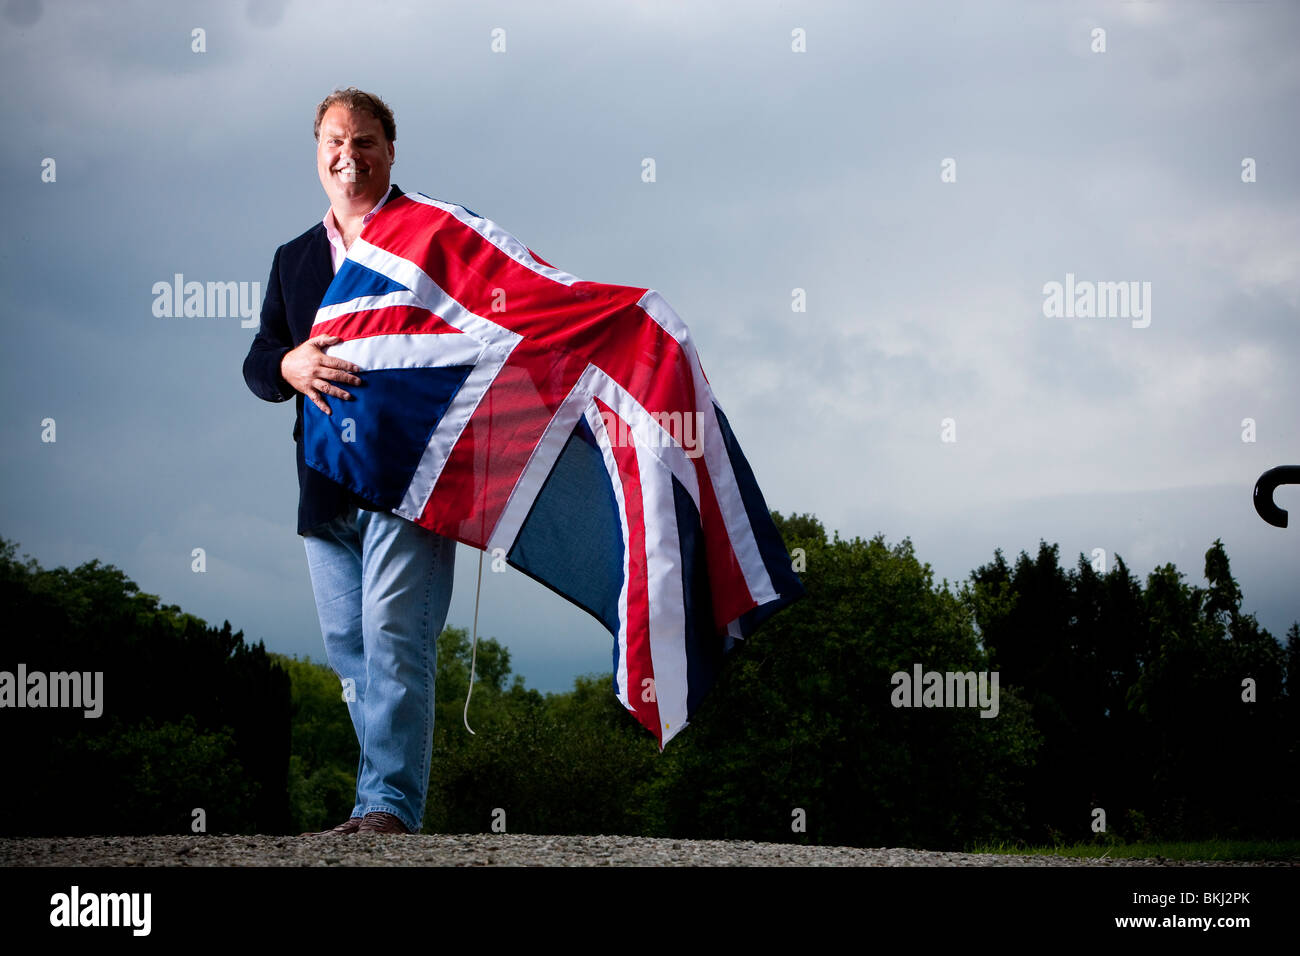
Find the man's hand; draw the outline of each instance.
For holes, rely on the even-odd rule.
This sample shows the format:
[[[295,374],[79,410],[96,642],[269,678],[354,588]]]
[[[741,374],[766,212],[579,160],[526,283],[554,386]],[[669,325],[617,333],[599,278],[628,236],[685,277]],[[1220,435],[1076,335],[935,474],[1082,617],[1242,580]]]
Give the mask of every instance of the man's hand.
[[[348,361],[326,355],[322,350],[323,346],[333,345],[341,341],[337,336],[322,334],[309,339],[283,356],[280,368],[282,376],[294,389],[302,393],[327,415],[332,413],[322,397],[328,395],[351,401],[352,395],[330,382],[341,382],[353,385],[362,385],[361,379],[350,373],[363,371],[360,367]]]

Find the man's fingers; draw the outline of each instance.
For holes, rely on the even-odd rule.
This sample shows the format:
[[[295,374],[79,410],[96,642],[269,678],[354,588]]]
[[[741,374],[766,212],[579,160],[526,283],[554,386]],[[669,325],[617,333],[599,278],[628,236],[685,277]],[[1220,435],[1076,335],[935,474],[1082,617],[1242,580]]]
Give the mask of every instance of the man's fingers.
[[[365,384],[353,373],[362,372],[362,368],[354,363],[322,353],[321,348],[344,341],[337,336],[329,334],[322,334],[307,339],[298,349],[287,355],[282,363],[282,373],[289,382],[306,396],[323,412],[328,415],[332,412],[324,400],[326,395],[352,401],[352,395],[331,384],[331,380],[358,386]]]
[[[354,373],[361,372],[362,368],[354,363],[335,357],[326,355],[321,357],[320,364],[326,367],[343,370]],[[360,380],[358,379],[351,384],[360,384]]]
[[[322,365],[315,370],[316,380],[331,382],[341,382],[353,385],[363,385],[362,380],[337,366],[330,366]]]
[[[329,381],[336,382],[340,382],[352,385],[362,385],[363,383],[361,379],[345,372],[322,369],[318,371],[318,376],[323,379],[327,377]]]
[[[362,371],[361,367],[346,360],[332,356],[322,355],[318,360],[321,365],[327,365],[334,368],[345,369],[352,372],[358,372]],[[327,334],[323,334],[308,340],[310,344],[320,347],[339,343],[343,340],[336,336]]]
[[[333,385],[322,379],[318,379],[312,385],[320,394],[340,398],[346,400],[351,400],[352,396],[344,390]]]
[[[325,415],[330,415],[331,411],[328,405],[323,400],[319,392],[314,391],[307,396]]]

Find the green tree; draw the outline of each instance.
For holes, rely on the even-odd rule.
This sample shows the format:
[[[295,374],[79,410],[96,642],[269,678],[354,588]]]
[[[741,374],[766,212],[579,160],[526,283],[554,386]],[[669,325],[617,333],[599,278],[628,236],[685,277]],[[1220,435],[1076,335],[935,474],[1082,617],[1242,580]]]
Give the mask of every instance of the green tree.
[[[788,549],[804,549],[806,599],[775,617],[738,649],[690,727],[664,756],[665,772],[655,783],[668,829],[678,835],[865,845],[959,846],[968,839],[1015,836],[1022,807],[1019,791],[1037,743],[1022,700],[1001,687],[999,716],[982,719],[976,709],[902,709],[892,706],[892,675],[920,663],[926,671],[988,671],[967,601],[944,585],[936,588],[930,567],[917,561],[908,538],[891,549],[879,535],[871,540],[827,538],[821,523],[809,515],[776,516]],[[806,814],[807,834],[793,831],[794,813]]]
[[[288,823],[287,776],[290,725],[288,675],[273,663],[260,642],[250,647],[227,620],[219,629],[143,591],[119,569],[94,560],[73,568],[42,569],[34,559],[17,560],[15,544],[0,538],[0,598],[7,611],[0,643],[0,669],[14,672],[20,662],[29,672],[101,674],[102,717],[88,719],[75,708],[22,708],[6,714],[8,757],[16,766],[42,767],[21,789],[0,793],[0,827],[11,833],[63,833],[161,832],[188,831],[192,808],[204,807],[211,825],[238,832],[260,830],[281,833]],[[43,807],[40,815],[21,812],[31,804]],[[87,802],[85,793],[111,795]],[[171,748],[174,760],[162,759]]]

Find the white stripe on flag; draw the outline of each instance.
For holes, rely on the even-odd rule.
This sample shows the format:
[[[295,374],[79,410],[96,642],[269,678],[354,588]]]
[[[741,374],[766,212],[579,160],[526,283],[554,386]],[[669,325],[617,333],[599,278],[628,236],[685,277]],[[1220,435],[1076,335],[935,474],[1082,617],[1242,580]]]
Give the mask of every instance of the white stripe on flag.
[[[351,339],[322,349],[328,354],[354,363],[367,370],[426,368],[477,364],[483,351],[481,344],[473,337],[459,333],[421,334],[400,333]]]
[[[469,210],[460,205],[437,200],[420,193],[404,193],[413,200],[443,210],[477,233],[505,254],[538,275],[569,287],[582,280],[570,274],[538,262],[531,254],[526,246],[513,235],[491,220],[471,214]]]
[[[698,510],[700,506],[698,477],[694,466],[674,438],[628,391],[604,372],[597,369],[597,373],[591,377],[592,395],[598,397],[613,409],[615,413],[627,423],[630,437],[638,449],[649,451],[661,460],[681,482],[690,495]],[[621,437],[611,436],[611,442]]]
[[[779,597],[763,562],[726,449],[713,407],[714,399],[684,325],[676,314],[657,293],[649,292],[638,303],[683,346],[690,360],[697,401],[704,425],[698,438],[703,447],[705,463],[731,544],[751,595],[757,603],[764,604]]]
[[[371,311],[394,306],[409,306],[418,308],[422,305],[410,290],[399,290],[380,295],[362,296],[351,300],[320,307],[312,326],[318,325],[358,311]]]
[[[670,471],[652,450],[636,442],[636,448],[646,533],[646,556],[650,643],[654,683],[663,745],[686,725],[688,677],[685,637],[683,578],[680,543]]]
[[[358,238],[349,249],[347,258],[387,277],[411,290],[418,304],[457,329],[475,336],[487,344],[513,347],[521,340],[521,336],[465,308],[414,263]]]
[[[482,349],[481,357],[451,401],[429,440],[398,508],[393,513],[417,522],[424,512],[438,479],[463,431],[509,356],[509,347],[489,346]]]
[[[596,366],[589,365],[556,411],[511,493],[491,537],[488,551],[499,546],[509,552],[535,499],[561,452],[579,418],[585,414],[593,396],[598,396],[628,424],[628,434],[609,436],[610,445],[627,438],[653,451],[681,482],[699,509],[698,478],[684,451],[675,443],[675,439],[621,386]]]
[[[579,419],[583,417],[591,401],[590,381],[600,371],[589,365],[554,414],[511,491],[506,504],[490,537],[487,550],[491,551],[498,547],[507,552],[511,549],[542,487],[555,465]]]

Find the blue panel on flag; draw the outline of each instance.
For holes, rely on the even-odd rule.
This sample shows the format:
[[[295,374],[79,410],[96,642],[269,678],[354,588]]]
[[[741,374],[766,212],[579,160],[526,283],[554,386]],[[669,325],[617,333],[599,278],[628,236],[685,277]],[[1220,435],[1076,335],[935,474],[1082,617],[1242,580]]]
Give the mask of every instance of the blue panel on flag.
[[[352,260],[345,260],[328,289],[321,303],[321,307],[347,302],[359,297],[382,295],[398,291],[405,291],[405,287],[399,283]]]
[[[327,416],[309,402],[304,402],[304,456],[307,464],[349,488],[378,507],[390,510],[399,506],[434,429],[471,369],[471,365],[427,368],[372,370],[362,372],[363,386],[345,386],[354,400],[326,399],[333,413]]]
[[[533,504],[508,555],[509,563],[591,613],[616,636],[619,628],[618,605],[623,582],[624,543],[617,504],[600,449],[585,419],[580,419]]]
[[[737,442],[726,417],[719,406],[715,404],[714,409],[734,475],[763,561],[779,599],[758,607],[741,616],[739,624],[742,634],[747,637],[765,620],[797,599],[806,592],[791,567],[790,559],[750,467]]]

